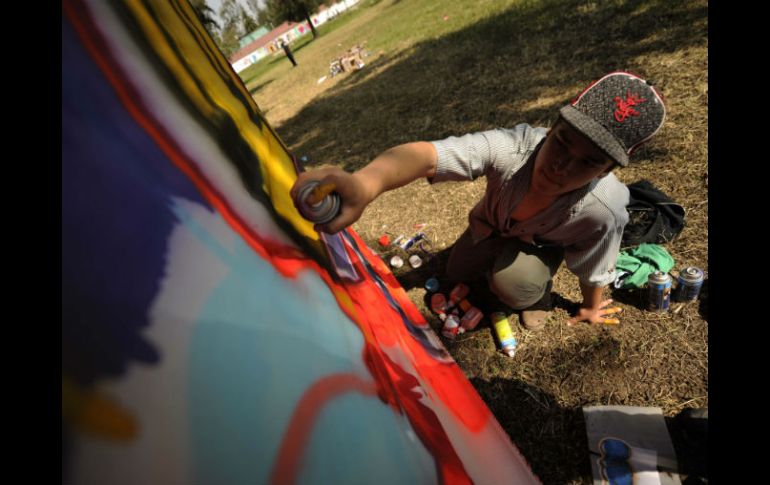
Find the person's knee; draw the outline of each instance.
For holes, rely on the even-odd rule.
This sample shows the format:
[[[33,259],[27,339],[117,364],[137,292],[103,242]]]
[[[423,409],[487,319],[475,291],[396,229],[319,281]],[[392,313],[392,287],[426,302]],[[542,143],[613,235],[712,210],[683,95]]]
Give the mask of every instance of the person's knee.
[[[502,301],[512,308],[518,310],[524,309],[533,305],[539,301],[545,293],[548,281],[543,282],[521,277],[516,278],[500,273],[494,273],[489,279],[490,290]]]

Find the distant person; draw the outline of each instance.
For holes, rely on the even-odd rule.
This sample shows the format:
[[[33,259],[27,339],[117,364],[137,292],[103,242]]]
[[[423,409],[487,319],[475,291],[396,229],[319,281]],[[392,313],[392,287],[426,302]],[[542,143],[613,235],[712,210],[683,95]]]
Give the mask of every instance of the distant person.
[[[293,54],[289,46],[286,42],[282,40],[281,42],[281,46],[286,54],[286,55],[293,65],[293,67],[297,67],[297,63],[295,60],[293,56]]]
[[[419,141],[391,147],[353,175],[333,166],[300,173],[291,194],[310,179],[334,184],[342,199],[341,214],[317,229],[333,234],[357,221],[368,204],[382,193],[426,176],[429,183],[487,178],[486,193],[469,214],[469,225],[453,246],[446,269],[448,281],[487,284],[503,312],[518,311],[522,326],[533,331],[543,327],[553,307],[549,297],[553,278],[563,259],[568,269],[578,277],[583,301],[569,323],[620,323],[615,314],[622,309],[609,306],[612,300],[603,300],[603,290],[615,280],[615,266],[628,213],[629,189],[612,174],[614,168],[628,166],[630,154],[659,131],[666,115],[662,98],[648,82],[630,73],[612,72],[587,87],[574,101],[560,109],[558,119],[549,129],[523,124],[429,142]]]

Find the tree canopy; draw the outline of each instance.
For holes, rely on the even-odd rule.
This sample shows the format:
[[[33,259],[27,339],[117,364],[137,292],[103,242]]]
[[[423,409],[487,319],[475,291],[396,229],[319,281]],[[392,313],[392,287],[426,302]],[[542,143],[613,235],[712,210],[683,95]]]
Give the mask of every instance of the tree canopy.
[[[268,0],[266,6],[269,18],[277,25],[285,21],[298,22],[307,21],[311,29],[314,39],[318,36],[317,32],[309,16],[315,12],[322,2],[321,0]]]

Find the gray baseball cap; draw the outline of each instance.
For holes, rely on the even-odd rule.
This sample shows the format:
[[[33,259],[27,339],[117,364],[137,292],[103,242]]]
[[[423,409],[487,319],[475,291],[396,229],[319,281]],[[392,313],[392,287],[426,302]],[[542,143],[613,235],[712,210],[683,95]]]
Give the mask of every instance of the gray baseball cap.
[[[666,112],[663,98],[650,83],[633,74],[625,72],[613,72],[592,83],[573,101],[560,109],[560,116],[573,127],[591,140],[609,156],[622,166],[627,166],[629,162],[629,155],[639,146],[654,136],[663,125]]]

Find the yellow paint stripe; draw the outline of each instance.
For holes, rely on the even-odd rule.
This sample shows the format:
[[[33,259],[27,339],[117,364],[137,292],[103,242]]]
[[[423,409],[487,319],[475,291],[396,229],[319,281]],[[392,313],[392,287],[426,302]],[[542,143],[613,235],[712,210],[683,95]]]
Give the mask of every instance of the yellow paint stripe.
[[[290,198],[289,191],[297,177],[292,161],[284,145],[265,121],[261,127],[251,119],[251,114],[240,99],[234,96],[228,86],[234,84],[245,93],[241,80],[223,79],[212,65],[198,41],[168,1],[152,1],[152,11],[165,31],[171,35],[182,58],[182,62],[168,44],[163,32],[143,4],[138,1],[132,1],[127,4],[157,54],[177,80],[181,88],[204,117],[218,118],[222,115],[216,108],[226,113],[234,122],[241,136],[259,158],[264,190],[278,214],[285,218],[300,234],[315,242],[319,239],[311,223],[302,218]],[[204,85],[211,102],[204,95],[190,76],[190,71]]]

